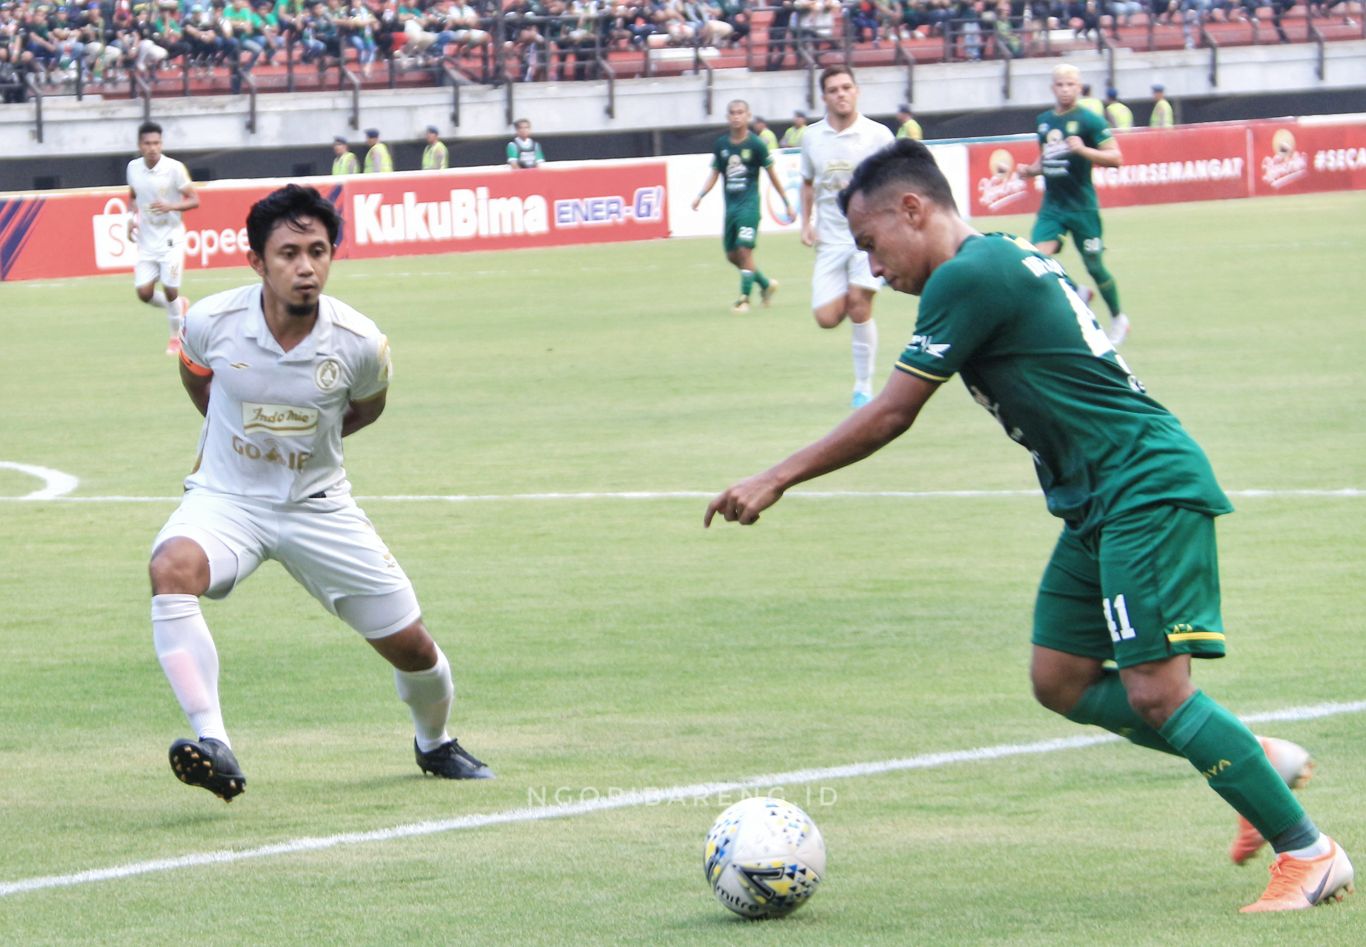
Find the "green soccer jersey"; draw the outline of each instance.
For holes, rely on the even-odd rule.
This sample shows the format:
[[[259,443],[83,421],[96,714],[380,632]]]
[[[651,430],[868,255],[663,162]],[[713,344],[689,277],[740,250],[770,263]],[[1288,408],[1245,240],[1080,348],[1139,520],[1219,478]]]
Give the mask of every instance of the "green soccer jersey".
[[[1075,107],[1061,115],[1051,110],[1041,114],[1037,121],[1037,133],[1042,153],[1042,173],[1045,184],[1044,202],[1064,211],[1093,210],[1099,208],[1092,180],[1092,162],[1068,150],[1065,139],[1078,135],[1086,146],[1096,148],[1113,137],[1105,119],[1086,109]]]
[[[940,383],[959,373],[972,396],[1000,422],[1009,436],[1030,451],[1049,511],[1085,536],[1119,513],[1165,503],[1215,516],[1232,510],[1217,482],[1205,454],[1172,414],[1150,396],[1108,340],[1058,264],[1025,241],[1002,233],[968,237],[953,258],[936,269],[924,287],[913,338],[895,367],[913,375]]]
[[[739,143],[732,142],[728,133],[719,137],[715,145],[712,166],[722,177],[727,212],[748,211],[759,212],[759,175],[761,170],[773,163],[772,154],[757,135],[751,133]]]

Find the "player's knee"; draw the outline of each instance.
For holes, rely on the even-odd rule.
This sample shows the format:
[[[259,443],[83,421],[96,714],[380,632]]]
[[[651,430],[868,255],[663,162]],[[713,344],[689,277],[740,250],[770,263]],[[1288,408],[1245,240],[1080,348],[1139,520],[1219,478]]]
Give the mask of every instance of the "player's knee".
[[[140,301],[146,303],[150,302],[154,294],[154,285],[150,285],[145,287],[136,287],[135,292]]]
[[[186,594],[201,595],[207,590],[209,579],[209,570],[207,558],[201,549],[191,540],[177,536],[161,544],[154,552],[149,564],[148,571],[153,594]]]
[[[1130,706],[1143,720],[1155,729],[1161,727],[1194,691],[1188,680],[1178,680],[1158,675],[1124,674],[1124,683]]]
[[[1031,684],[1035,700],[1045,708],[1060,715],[1065,715],[1075,706],[1085,688],[1077,688],[1073,683],[1053,676],[1043,675],[1036,669],[1031,669]]]
[[[398,670],[408,672],[418,672],[428,670],[437,664],[439,652],[435,642],[427,631],[422,620],[418,619],[394,634],[369,640],[371,645]]]
[[[1063,654],[1049,649],[1036,648],[1032,657],[1029,671],[1033,694],[1037,702],[1049,710],[1064,716],[1072,711],[1088,688],[1094,684],[1102,672],[1100,662]]]
[[[832,329],[838,327],[846,317],[845,300],[841,299],[835,302],[827,303],[812,310],[813,317],[818,326],[824,329]]]

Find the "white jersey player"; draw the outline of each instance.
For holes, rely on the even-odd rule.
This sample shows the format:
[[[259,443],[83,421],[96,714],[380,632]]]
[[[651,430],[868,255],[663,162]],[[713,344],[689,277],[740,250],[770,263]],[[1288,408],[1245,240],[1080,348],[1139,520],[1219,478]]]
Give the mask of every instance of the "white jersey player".
[[[877,349],[877,330],[872,314],[872,300],[883,282],[871,274],[866,255],[855,247],[846,220],[837,203],[838,194],[852,177],[854,169],[865,158],[895,140],[889,128],[858,113],[858,87],[848,66],[834,65],[821,72],[822,96],[827,110],[825,119],[810,126],[801,141],[802,242],[817,249],[812,285],[812,313],[821,328],[835,328],[848,317],[850,321],[855,384],[850,404],[856,409],[871,400]]]
[[[454,692],[450,664],[424,626],[412,584],[354,501],[342,463],[342,438],[376,421],[383,411],[391,372],[388,342],[372,321],[324,292],[341,221],[334,207],[314,189],[290,184],[254,204],[247,218],[248,260],[262,282],[208,297],[189,309],[182,335],[181,378],[193,403],[205,417],[197,460],[181,503],[155,539],[151,563],[153,639],[161,665],[197,736],[172,743],[170,762],[179,779],[230,800],[245,789],[245,779],[232,751],[217,694],[218,658],[200,607],[200,597],[224,598],[266,559],[275,559],[320,602],[362,635],[394,668],[399,697],[411,708],[418,766],[425,772],[452,779],[490,778],[493,774],[446,732]]]
[[[162,154],[162,128],[156,122],[145,122],[138,129],[139,157],[129,163],[126,176],[134,209],[129,218],[128,238],[136,241],[137,251],[134,279],[137,295],[142,302],[162,307],[167,311],[169,335],[166,353],[173,356],[179,352],[179,333],[189,301],[179,293],[183,272],[185,235],[182,214],[199,206],[199,198],[183,163]],[[158,280],[163,289],[156,289]]]

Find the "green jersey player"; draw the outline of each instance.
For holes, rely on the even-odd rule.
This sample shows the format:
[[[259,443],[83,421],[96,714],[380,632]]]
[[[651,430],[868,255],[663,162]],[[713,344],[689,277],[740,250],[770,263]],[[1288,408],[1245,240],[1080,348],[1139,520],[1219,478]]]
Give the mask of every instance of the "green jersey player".
[[[759,285],[762,303],[767,307],[778,287],[777,281],[768,279],[754,264],[753,256],[761,215],[759,173],[766,169],[774,190],[781,198],[788,218],[793,216],[792,208],[781,181],[777,175],[771,150],[750,129],[750,107],[745,101],[736,99],[727,105],[728,133],[717,138],[709,176],[692,204],[694,212],[719,179],[724,175],[725,219],[723,233],[723,248],[727,258],[740,272],[740,296],[731,309],[737,314],[750,311],[749,297],[754,286]]]
[[[839,199],[858,247],[868,253],[872,271],[897,290],[922,297],[915,335],[880,394],[827,435],[774,466],[729,488],[712,500],[705,515],[750,525],[791,486],[856,462],[907,431],[930,396],[954,374],[1032,457],[1050,512],[1066,521],[1036,597],[1031,672],[1035,695],[1044,706],[1078,723],[1101,725],[1138,745],[1185,757],[1247,822],[1258,844],[1268,838],[1277,852],[1270,885],[1245,911],[1293,910],[1340,897],[1351,889],[1354,871],[1345,853],[1312,823],[1287,785],[1305,776],[1307,753],[1283,741],[1259,741],[1241,721],[1191,684],[1191,659],[1220,657],[1224,651],[1213,519],[1231,509],[1202,451],[1172,414],[1150,396],[1104,335],[1058,263],[1019,238],[975,232],[958,214],[947,182],[923,144],[904,138],[861,163]],[[1284,772],[1266,744],[1294,748],[1296,765]]]
[[[1054,68],[1052,85],[1057,107],[1038,116],[1037,131],[1041,152],[1039,160],[1019,169],[1022,176],[1044,176],[1044,198],[1030,239],[1042,252],[1051,255],[1058,253],[1065,235],[1071,232],[1086,268],[1112,315],[1109,337],[1114,346],[1120,345],[1128,333],[1129,321],[1121,308],[1116,282],[1103,263],[1102,223],[1092,177],[1092,166],[1119,167],[1123,157],[1105,119],[1079,104],[1080,74],[1076,67],[1064,64]],[[1088,300],[1091,292],[1083,289],[1083,299]]]

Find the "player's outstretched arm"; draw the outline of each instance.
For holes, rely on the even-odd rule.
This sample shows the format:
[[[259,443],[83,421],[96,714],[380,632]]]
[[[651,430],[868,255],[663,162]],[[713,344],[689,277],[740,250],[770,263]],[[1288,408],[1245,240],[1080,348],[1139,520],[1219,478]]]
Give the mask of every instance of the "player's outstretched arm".
[[[923,405],[939,386],[935,383],[897,370],[880,394],[864,407],[854,412],[826,436],[802,449],[768,470],[733,485],[711,501],[704,517],[704,527],[708,527],[719,513],[726,521],[749,525],[757,521],[762,511],[775,504],[789,487],[850,465],[870,455],[905,432],[913,423]]]

